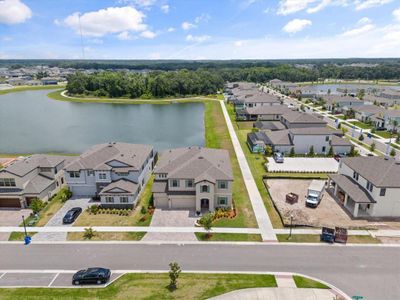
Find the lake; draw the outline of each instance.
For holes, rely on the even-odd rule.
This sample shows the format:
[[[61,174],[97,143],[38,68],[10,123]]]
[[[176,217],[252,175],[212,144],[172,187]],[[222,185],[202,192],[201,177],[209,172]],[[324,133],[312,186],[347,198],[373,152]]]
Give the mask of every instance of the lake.
[[[204,146],[205,139],[204,118],[204,105],[200,103],[189,103],[162,105],[140,104],[141,105],[66,102],[53,100],[47,97],[49,90],[39,90],[11,93],[0,96],[0,153],[43,153],[47,152],[80,153],[95,144],[113,141],[148,144],[154,145],[157,150],[195,145]]]

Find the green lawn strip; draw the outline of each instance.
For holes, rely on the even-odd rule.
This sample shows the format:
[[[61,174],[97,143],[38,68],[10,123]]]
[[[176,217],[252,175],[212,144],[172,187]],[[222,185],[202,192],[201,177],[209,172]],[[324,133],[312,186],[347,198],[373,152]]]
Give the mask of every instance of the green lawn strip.
[[[25,233],[23,232],[11,232],[11,233],[8,240],[11,241],[23,241],[25,236]],[[36,234],[38,232],[27,232],[28,236],[32,237],[32,236]]]
[[[349,123],[354,125],[360,128],[365,129],[372,129],[373,127],[372,125],[368,124],[358,121],[349,121]]]
[[[82,213],[75,222],[73,226],[81,226],[85,227],[96,226],[149,226],[151,222],[152,216],[147,209],[149,205],[152,205],[152,195],[151,191],[153,184],[154,176],[150,177],[138,199],[138,204],[131,214],[127,216],[121,216],[117,214],[90,214],[86,211],[83,211]],[[146,207],[146,213],[142,214],[141,208]]]
[[[397,135],[387,131],[376,131],[375,130],[374,135],[380,136],[379,137],[387,139],[392,138],[396,138]]]
[[[299,288],[304,288],[323,289],[330,289],[330,287],[329,287],[324,284],[314,280],[300,276],[294,274],[293,279],[298,289]]]
[[[222,113],[222,109],[219,102],[213,101],[207,101],[205,104],[205,113],[204,117],[205,123],[205,146],[211,148],[225,149],[229,151],[234,178],[233,189],[233,199],[237,214],[235,218],[231,219],[223,218],[214,222],[213,227],[256,227],[257,225],[253,211],[244,182],[242,175],[227,127],[224,117]]]
[[[70,241],[138,241],[142,239],[146,233],[147,232],[96,232],[94,237],[93,237],[89,240],[84,238],[84,232],[71,232],[67,233],[67,240]]]
[[[169,277],[167,273],[159,274],[128,274],[124,275],[106,288],[82,288],[76,289],[54,288],[13,288],[0,290],[0,299],[5,300],[46,299],[52,300],[73,299],[110,299],[114,300],[137,299],[206,299],[230,292],[235,290],[247,288],[277,287],[276,281],[274,275],[232,274],[203,274],[181,273],[178,280],[177,289],[172,291],[168,288],[169,282]]]
[[[328,179],[328,175],[325,173],[298,173],[280,172],[269,172],[265,175],[267,179],[271,178],[275,178],[300,179],[319,179],[323,180]]]
[[[196,236],[199,241],[242,241],[257,242],[261,242],[262,238],[260,234],[255,234],[225,233],[214,233],[209,237],[208,238],[206,233],[195,233]]]
[[[277,234],[278,241],[283,243],[287,242],[294,243],[326,243],[320,241],[320,235],[316,234],[292,234],[291,238],[289,238],[289,234]],[[350,244],[378,244],[380,243],[379,239],[373,237],[369,235],[349,235],[348,238],[347,243]]]
[[[0,95],[8,94],[10,93],[27,91],[36,90],[47,90],[63,88],[64,90],[65,86],[61,85],[47,85],[45,86],[21,86],[9,89],[4,90],[0,90]]]

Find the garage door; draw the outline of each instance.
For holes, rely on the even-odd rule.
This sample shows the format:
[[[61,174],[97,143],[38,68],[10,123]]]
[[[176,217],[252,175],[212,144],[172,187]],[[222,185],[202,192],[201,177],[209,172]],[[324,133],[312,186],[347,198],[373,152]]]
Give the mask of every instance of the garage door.
[[[156,196],[154,193],[154,204],[156,208],[167,209],[168,207],[168,197]]]
[[[71,189],[73,196],[94,196],[96,193],[96,187],[94,186],[72,186]]]
[[[176,199],[172,199],[171,206],[172,209],[192,209],[194,210],[196,206],[195,203],[195,198],[174,198]]]
[[[21,207],[20,200],[17,198],[0,198],[0,207],[11,207],[16,208],[16,207],[20,208]]]

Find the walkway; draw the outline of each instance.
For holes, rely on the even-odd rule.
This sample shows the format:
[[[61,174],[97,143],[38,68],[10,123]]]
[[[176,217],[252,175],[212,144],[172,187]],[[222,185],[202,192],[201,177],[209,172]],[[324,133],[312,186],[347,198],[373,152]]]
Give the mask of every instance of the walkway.
[[[249,196],[258,225],[260,229],[263,241],[277,241],[276,236],[273,231],[273,227],[263,201],[252,174],[244,153],[242,149],[239,141],[234,129],[228,113],[225,106],[224,101],[220,101],[221,106],[223,113],[229,132],[232,142],[239,164]]]

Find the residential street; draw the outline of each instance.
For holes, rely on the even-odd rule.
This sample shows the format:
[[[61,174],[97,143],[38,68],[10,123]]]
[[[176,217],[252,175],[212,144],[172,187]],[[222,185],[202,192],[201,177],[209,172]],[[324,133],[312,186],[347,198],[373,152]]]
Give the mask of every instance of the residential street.
[[[368,299],[396,299],[400,293],[400,252],[397,247],[333,246],[277,245],[224,245],[220,244],[200,245],[160,245],[81,243],[83,244],[33,244],[28,246],[13,244],[0,244],[0,265],[2,270],[75,270],[90,266],[102,266],[117,270],[167,270],[169,262],[177,261],[185,271],[218,271],[295,272],[319,278],[332,284],[351,296],[360,295]]]

